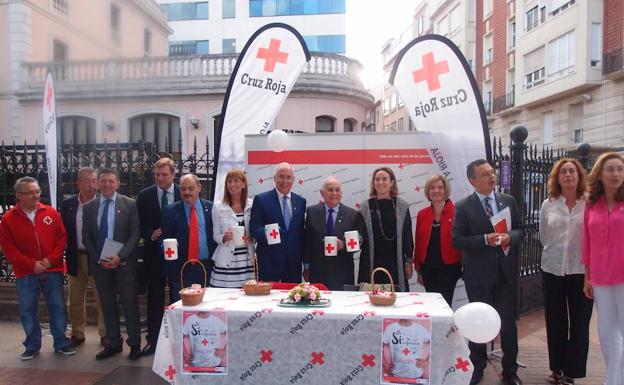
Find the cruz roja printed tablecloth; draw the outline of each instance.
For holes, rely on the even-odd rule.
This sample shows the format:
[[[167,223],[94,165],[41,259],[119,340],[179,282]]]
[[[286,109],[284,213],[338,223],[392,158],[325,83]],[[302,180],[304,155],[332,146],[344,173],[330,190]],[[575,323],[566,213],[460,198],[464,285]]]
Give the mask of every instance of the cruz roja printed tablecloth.
[[[383,384],[400,384],[463,385],[469,383],[473,369],[466,341],[457,331],[452,318],[452,311],[438,293],[397,293],[397,302],[392,306],[383,307],[371,305],[366,292],[322,292],[322,297],[332,300],[329,307],[282,307],[277,304],[288,295],[288,290],[273,290],[269,296],[246,296],[242,290],[208,288],[200,305],[189,307],[178,302],[167,307],[163,319],[153,366],[153,371],[172,384],[247,384],[270,385],[308,384],[312,385]]]

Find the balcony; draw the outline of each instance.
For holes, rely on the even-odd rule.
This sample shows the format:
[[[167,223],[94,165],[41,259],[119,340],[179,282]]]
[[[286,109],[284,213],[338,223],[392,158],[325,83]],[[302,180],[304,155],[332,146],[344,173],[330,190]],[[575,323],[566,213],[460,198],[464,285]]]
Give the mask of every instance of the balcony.
[[[237,54],[176,57],[134,58],[125,59],[59,62],[38,62],[22,63],[21,87],[17,95],[20,100],[37,100],[41,98],[41,91],[48,68],[54,73],[57,92],[60,98],[164,96],[203,94],[223,95],[238,58]],[[372,102],[373,98],[364,88],[359,77],[361,64],[357,61],[341,55],[314,53],[311,59],[305,66],[293,89],[292,93],[303,92],[329,93],[365,99],[367,103]]]
[[[500,97],[494,98],[492,105],[492,114],[498,113],[508,109],[514,107],[515,103],[515,93],[512,89],[509,93]]]
[[[609,79],[614,79],[624,77],[624,48],[618,48],[620,49],[603,54],[603,75]]]

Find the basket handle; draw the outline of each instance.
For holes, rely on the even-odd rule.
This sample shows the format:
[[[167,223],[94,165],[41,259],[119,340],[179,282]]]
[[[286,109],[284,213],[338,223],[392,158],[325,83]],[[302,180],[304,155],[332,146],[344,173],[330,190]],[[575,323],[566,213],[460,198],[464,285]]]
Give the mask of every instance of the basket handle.
[[[254,252],[253,259],[254,275],[256,283],[259,283],[259,277],[258,260],[256,252],[255,254]]]
[[[201,287],[205,288],[207,285],[207,273],[205,268],[203,264],[200,260],[187,260],[183,265],[180,272],[180,276],[181,288],[184,288],[183,273],[185,268],[189,263],[193,264],[196,262],[198,262],[202,269],[204,273],[204,285]]]
[[[373,270],[371,274],[371,289],[374,294],[376,292],[375,285],[374,277],[376,272],[380,271],[383,272],[389,277],[391,286],[392,293],[394,294],[395,292],[393,279],[389,271],[384,268],[380,267],[378,267]]]

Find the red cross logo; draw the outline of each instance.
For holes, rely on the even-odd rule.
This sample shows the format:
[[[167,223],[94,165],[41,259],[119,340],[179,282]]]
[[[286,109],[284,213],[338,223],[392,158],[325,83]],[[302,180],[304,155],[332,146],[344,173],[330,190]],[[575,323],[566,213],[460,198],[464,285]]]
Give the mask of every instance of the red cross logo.
[[[265,61],[264,67],[264,71],[269,72],[274,72],[276,63],[281,63],[286,64],[288,59],[288,53],[279,51],[281,41],[276,39],[271,39],[270,43],[268,48],[259,48],[257,54],[257,58],[264,59]]]
[[[369,354],[362,354],[362,361],[361,363],[363,367],[368,367],[366,366],[374,367],[375,365],[374,358],[375,360],[375,355],[373,354],[367,355]]]
[[[464,372],[468,371],[469,363],[469,361],[465,360],[464,360],[460,357],[456,358],[457,362],[454,366],[458,369],[460,369]]]
[[[319,353],[313,352],[311,354],[312,358],[311,362],[312,364],[316,364],[323,365],[324,363],[324,353],[322,352],[317,352]]]
[[[45,218],[44,216],[43,222],[47,225],[51,225],[53,222],[52,218],[50,216],[46,216]]]
[[[352,237],[352,240],[351,238],[347,244],[348,245],[350,249],[354,249],[356,247],[357,243]]]
[[[209,341],[205,338],[200,342],[205,346],[207,346],[207,345]]]
[[[415,189],[415,191],[420,192],[421,188],[418,186],[416,186]]]
[[[164,372],[165,376],[169,377],[169,380],[172,381],[176,373],[176,371],[172,365],[170,365],[169,364],[168,369],[165,373]]]
[[[422,56],[421,61],[422,59],[423,68],[412,72],[414,82],[418,83],[422,81],[426,81],[430,92],[440,88],[439,76],[449,72],[448,61],[443,61],[436,63],[432,51]]]
[[[324,311],[322,310],[314,310],[310,313],[314,315],[318,315],[322,316],[324,315]]]
[[[425,312],[426,313],[418,313],[417,312],[416,317],[423,318],[429,318],[430,316],[429,314]]]
[[[359,202],[356,202],[355,206],[358,210],[359,209],[361,205],[360,204]]]
[[[376,313],[373,311],[365,311],[364,310],[363,315],[366,316],[374,317]]]
[[[272,355],[272,351],[270,350],[261,350],[260,352],[261,356],[260,361],[265,362],[272,362],[273,360]]]
[[[51,110],[51,103],[54,96],[54,91],[51,84],[48,84],[48,90],[45,102],[45,105],[47,106],[49,113]]]
[[[279,234],[276,229],[274,229],[268,234],[274,239],[276,239]]]
[[[409,355],[410,351],[406,346],[402,351],[402,352],[405,356]]]
[[[304,182],[304,180],[300,179],[298,180],[298,184],[302,185]]]
[[[401,164],[397,167],[402,170],[405,166],[404,164]]]
[[[325,248],[327,253],[330,254],[333,252],[334,248],[332,244],[330,243],[328,243]]]
[[[261,312],[266,313],[272,313],[272,310],[274,309],[268,308],[264,308],[266,309],[262,309]]]
[[[165,252],[165,253],[170,259],[174,253],[175,254],[174,250],[170,248],[166,248],[168,249]]]

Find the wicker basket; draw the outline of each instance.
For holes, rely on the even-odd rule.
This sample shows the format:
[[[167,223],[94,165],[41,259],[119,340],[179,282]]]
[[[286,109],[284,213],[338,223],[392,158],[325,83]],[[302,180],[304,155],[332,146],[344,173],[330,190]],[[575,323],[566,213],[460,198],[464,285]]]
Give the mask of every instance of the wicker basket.
[[[253,261],[254,271],[255,280],[245,282],[243,286],[244,293],[247,295],[269,295],[272,288],[272,283],[268,282],[259,282],[258,264],[257,257],[254,253]]]
[[[396,296],[394,288],[394,283],[391,274],[385,268],[377,267],[371,274],[371,280],[372,292],[369,297],[371,304],[379,306],[392,306],[396,300]],[[374,277],[376,272],[379,271],[384,272],[388,276],[390,280],[392,291],[390,296],[382,296],[377,294],[377,289],[376,291]]]
[[[187,260],[183,265],[181,269],[180,276],[181,286],[184,287],[183,274],[185,268],[187,264],[197,262],[201,267],[204,273],[204,283],[201,291],[197,292],[189,293],[184,290],[189,289],[190,288],[184,288],[181,290],[179,292],[182,303],[185,306],[195,306],[201,303],[206,289],[207,279],[207,273],[205,268],[202,262],[198,260]]]

